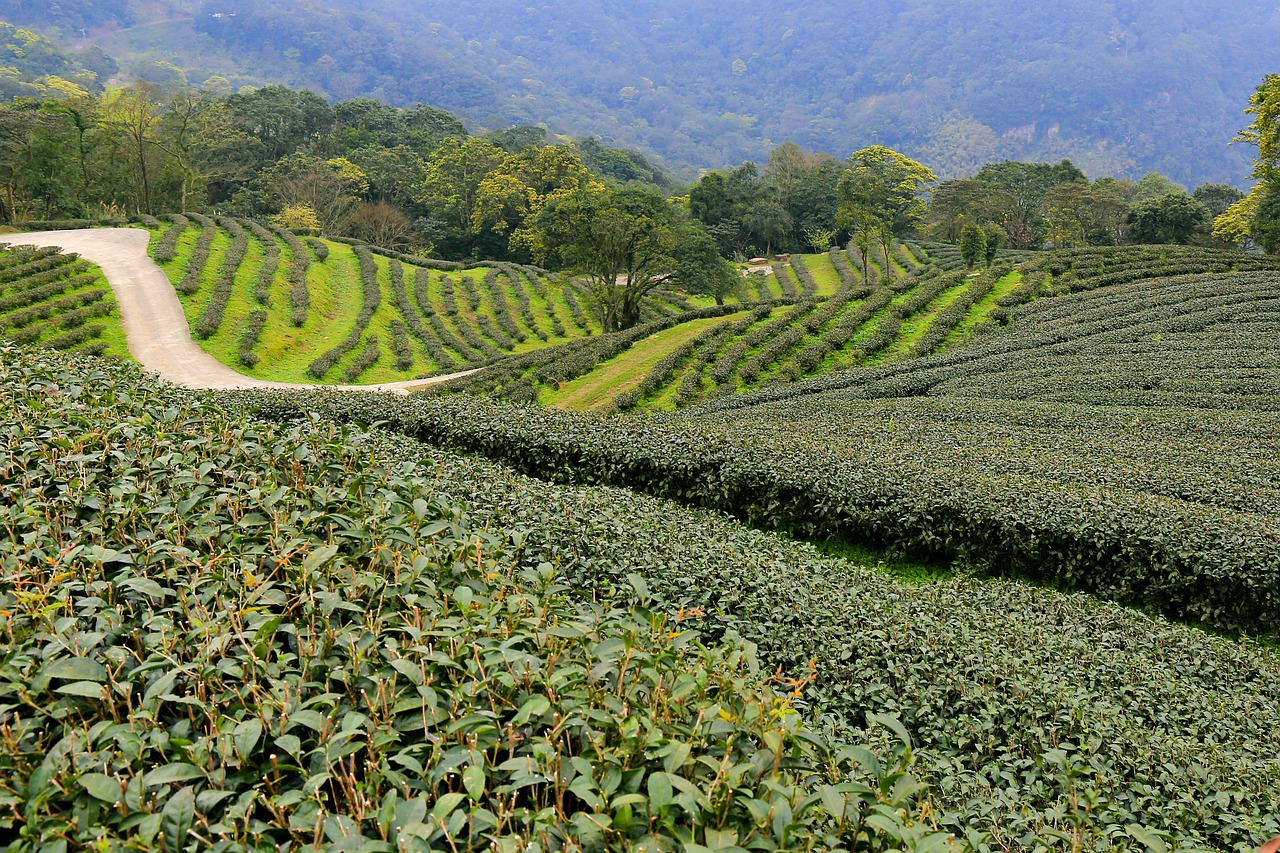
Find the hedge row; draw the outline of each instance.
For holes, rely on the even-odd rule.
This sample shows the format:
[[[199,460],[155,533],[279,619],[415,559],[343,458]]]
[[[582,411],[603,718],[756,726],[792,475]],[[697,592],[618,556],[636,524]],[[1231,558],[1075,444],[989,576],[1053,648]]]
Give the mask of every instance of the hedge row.
[[[393,259],[389,264],[393,297],[403,320],[392,321],[400,326],[402,331],[411,332],[432,360],[442,369],[451,368],[457,363],[442,347],[440,338],[430,332],[423,326],[420,312],[414,308],[407,290],[404,274],[404,264]],[[412,346],[408,347],[408,355],[404,354],[400,344],[400,336],[393,326],[393,344],[396,349],[397,365],[405,365],[397,369],[408,369],[412,364]],[[426,281],[421,281],[418,296],[420,303],[424,301],[430,307]],[[417,269],[415,273],[425,278],[428,274],[425,269]]]
[[[314,237],[305,237],[305,242],[311,249],[315,255],[317,261],[323,263],[328,259],[330,252],[328,245],[321,239]]]
[[[0,316],[0,329],[21,329],[66,311],[93,304],[105,299],[108,291],[101,289],[92,289],[44,301],[30,307]]]
[[[524,343],[529,337],[520,328],[512,317],[507,300],[499,279],[500,268],[490,267],[485,276],[485,284],[490,293],[493,304],[493,317],[506,335],[517,343]]]
[[[244,366],[251,369],[257,366],[260,361],[259,356],[253,351],[259,341],[264,330],[268,319],[268,312],[261,307],[251,312],[246,319],[244,329],[239,342],[238,351],[238,360]]]
[[[353,250],[357,258],[362,289],[362,306],[351,331],[340,343],[315,359],[308,367],[308,371],[313,377],[320,379],[329,371],[338,360],[355,349],[362,339],[376,311],[381,303],[381,289],[377,280],[377,266],[368,248],[358,244]],[[368,346],[357,363],[363,362],[370,352]],[[373,361],[376,361],[378,349],[375,345]]]
[[[95,273],[84,273],[67,277],[60,275],[44,284],[35,283],[28,289],[15,292],[0,298],[0,314],[4,314],[43,302],[75,289],[99,282],[99,276]],[[34,277],[39,280],[58,270],[53,270]]]
[[[306,275],[311,260],[305,247],[299,238],[291,231],[273,226],[272,231],[284,240],[290,251],[292,258],[288,273],[290,288],[288,299],[290,310],[290,322],[296,327],[301,327],[306,321],[310,308],[310,293]]]
[[[364,349],[360,354],[349,366],[343,375],[348,383],[355,383],[362,374],[379,360],[382,351],[377,334],[370,334],[366,340]]]
[[[472,350],[465,341],[448,328],[432,302],[429,289],[430,277],[428,270],[419,268],[414,270],[415,280],[415,296],[421,311],[431,325],[435,339],[440,345],[453,351],[464,364],[483,358],[483,351]],[[430,353],[442,367],[452,366],[456,360],[447,352],[441,353],[447,366],[440,358],[436,358],[434,350]],[[445,287],[442,276],[441,288]]]
[[[534,335],[544,342],[548,341],[550,337],[541,327],[533,311],[529,295],[524,285],[526,279],[522,272],[514,265],[506,264],[502,269],[512,287],[516,297],[521,317],[524,324]],[[564,330],[549,304],[545,306],[558,336],[564,336]]]
[[[261,306],[270,307],[270,293],[279,268],[280,248],[274,232],[252,220],[245,219],[240,222],[257,238],[263,249],[264,257],[254,287],[254,298]]]
[[[586,315],[578,301],[576,290],[572,284],[566,284],[562,290],[563,296],[570,311],[573,322],[584,334],[589,335],[593,334],[593,330]]]
[[[392,334],[392,350],[395,357],[395,369],[399,371],[407,371],[413,367],[414,361],[414,351],[408,330],[403,322],[399,320],[393,320],[390,324],[390,330]]]
[[[650,846],[722,849],[739,839],[755,850],[854,848],[876,853],[905,849],[952,853],[950,836],[918,817],[927,800],[911,775],[914,759],[899,719],[875,714],[862,721],[873,733],[845,744],[801,715],[813,676],[783,677],[732,636],[701,642],[699,616],[666,611],[651,597],[632,603],[621,589],[602,602],[564,583],[553,557],[527,562],[520,522],[487,523],[492,508],[434,499],[443,477],[450,492],[466,491],[468,480],[501,480],[511,491],[505,511],[535,511],[557,497],[470,461],[391,447],[384,433],[262,423],[224,410],[220,401],[152,385],[134,374],[42,368],[4,353],[0,393],[8,476],[0,483],[0,610],[14,614],[0,644],[0,705],[7,736],[0,745],[12,797],[0,829],[36,846],[242,849],[257,848],[447,849],[467,853],[525,850],[624,850]],[[31,588],[78,605],[54,622],[18,615]],[[88,384],[85,400],[51,397],[47,389]],[[76,447],[49,446],[38,430],[76,436]],[[191,506],[200,510],[199,535],[191,535]],[[159,416],[165,434],[151,441]],[[117,430],[140,438],[120,443]]]
[[[619,332],[577,339],[561,345],[543,348],[503,359],[479,373],[430,389],[428,393],[443,393],[456,391],[489,394],[510,399],[527,400],[537,399],[537,384],[556,386],[588,373],[601,363],[617,356],[644,338],[688,320],[725,316],[742,309],[735,306],[715,306],[685,315],[664,318]]]
[[[662,358],[636,387],[619,393],[614,399],[614,407],[623,411],[633,409],[645,399],[665,388],[680,368],[692,359],[685,372],[686,376],[694,372],[699,378],[697,385],[701,385],[700,377],[710,359],[724,340],[742,333],[752,324],[769,313],[770,307],[760,307],[739,321],[716,324],[683,344]]]
[[[176,287],[179,292],[186,295],[192,295],[200,290],[202,277],[209,260],[213,242],[218,232],[217,226],[210,218],[195,214],[186,214],[188,218],[201,226],[201,231],[190,255],[183,275]]]
[[[225,312],[234,288],[236,276],[247,252],[249,244],[249,236],[235,219],[219,218],[216,222],[231,235],[231,243],[217,272],[212,290],[203,310],[195,325],[194,331],[197,337],[207,339],[216,333],[221,327]]]
[[[155,261],[159,264],[167,264],[176,259],[178,242],[190,223],[187,218],[178,214],[173,214],[166,218],[174,224],[160,237],[156,245],[153,256]]]
[[[933,321],[912,347],[911,353],[913,357],[921,357],[932,353],[942,345],[956,328],[969,314],[977,303],[990,294],[999,278],[1008,273],[1008,269],[1003,269],[999,272],[991,271],[985,272],[971,283],[965,291],[950,304],[937,314]]]
[[[816,294],[817,290],[817,284],[811,272],[808,268],[802,256],[796,254],[791,257],[790,262],[790,266],[800,283],[800,291],[802,295],[808,296]]]

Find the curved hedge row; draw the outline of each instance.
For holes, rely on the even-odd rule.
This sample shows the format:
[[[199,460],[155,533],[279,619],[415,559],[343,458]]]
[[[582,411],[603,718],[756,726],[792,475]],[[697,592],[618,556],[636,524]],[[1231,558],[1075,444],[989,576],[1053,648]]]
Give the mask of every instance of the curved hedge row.
[[[203,310],[195,325],[194,332],[199,338],[208,338],[217,332],[220,327],[235,284],[235,278],[247,252],[249,243],[248,235],[236,220],[228,218],[217,218],[217,223],[231,235],[231,244],[225,254],[215,279],[212,290]]]
[[[167,218],[173,223],[156,244],[153,255],[155,261],[159,264],[166,264],[174,260],[177,255],[177,243],[189,225],[189,220],[181,215],[175,214]]]
[[[252,220],[240,220],[240,224],[251,232],[261,244],[264,256],[254,287],[254,298],[261,306],[270,307],[270,292],[279,268],[280,248],[274,232]]]
[[[310,308],[311,301],[307,275],[310,259],[305,247],[299,238],[290,231],[273,226],[271,230],[281,238],[289,248],[292,257],[288,273],[290,285],[288,300],[290,311],[290,322],[297,328],[305,324]]]
[[[176,287],[179,292],[188,295],[196,294],[201,288],[201,279],[204,275],[214,240],[219,230],[213,220],[198,214],[186,214],[188,218],[201,226],[201,231],[189,257],[182,277]]]
[[[377,280],[377,267],[370,251],[364,246],[356,246],[354,250],[359,263],[359,273],[362,289],[362,307],[356,318],[353,328],[341,342],[315,359],[308,367],[308,372],[317,379],[322,378],[333,366],[340,359],[358,346],[381,301],[381,289]],[[376,361],[380,349],[374,340],[372,347],[368,345],[356,363],[364,365],[356,372],[357,376]],[[370,360],[369,354],[372,349],[373,355]]]
[[[0,829],[30,845],[241,849],[246,839],[274,849],[321,845],[372,849],[521,850],[535,837],[552,849],[628,849],[650,844],[722,847],[740,838],[756,849],[953,850],[947,834],[918,819],[921,791],[909,774],[913,760],[897,718],[872,714],[872,749],[839,743],[796,711],[810,679],[773,676],[741,642],[703,644],[682,615],[620,600],[597,603],[562,583],[553,564],[523,561],[519,525],[495,529],[463,503],[432,499],[443,473],[455,491],[474,473],[466,461],[440,457],[422,474],[380,434],[270,425],[228,412],[218,401],[84,363],[67,366],[4,350],[0,363],[0,440],[8,466],[0,487],[0,719],[8,736],[0,741],[11,812],[0,816]],[[77,602],[51,621],[30,591],[50,602]]]

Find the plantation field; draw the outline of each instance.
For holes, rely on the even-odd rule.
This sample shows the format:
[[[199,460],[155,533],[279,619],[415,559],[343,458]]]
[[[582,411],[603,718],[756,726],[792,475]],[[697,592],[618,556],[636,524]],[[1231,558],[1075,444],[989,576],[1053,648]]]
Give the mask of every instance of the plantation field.
[[[251,223],[192,220],[158,232],[152,250],[168,268],[208,346],[338,378],[382,376],[384,339],[413,341],[412,370],[440,369],[431,352],[488,358],[483,373],[413,397],[300,391],[189,392],[152,382],[131,366],[24,348],[0,348],[0,824],[37,843],[169,846],[173,837],[228,849],[325,843],[343,849],[590,849],[1251,850],[1280,831],[1280,326],[1280,263],[1261,256],[1174,247],[1067,251],[1015,256],[970,275],[948,247],[904,247],[884,266],[837,252],[793,259],[724,307],[659,292],[640,327],[608,336],[575,315],[576,292],[529,268],[442,269],[360,247],[269,232],[279,255]],[[922,564],[909,581],[837,556],[869,549]],[[327,336],[303,356],[285,338],[308,327]],[[220,340],[237,311],[262,319]],[[811,351],[811,372],[785,370]]]
[[[0,339],[23,344],[34,344],[74,353],[129,358],[129,353],[111,290],[98,267],[73,255],[61,254],[52,249],[40,249],[22,245],[19,237],[11,247],[0,244]]]
[[[952,350],[1008,321],[1012,309],[1041,299],[1125,282],[1151,280],[1187,273],[1276,270],[1275,259],[1207,249],[1126,247],[1117,249],[1010,254],[990,268],[967,273],[953,246],[898,246],[886,276],[884,260],[868,263],[865,277],[856,254],[837,249],[823,255],[793,257],[787,267],[775,263],[773,276],[747,280],[781,283],[776,291],[762,292],[752,314],[702,328],[698,335],[668,334],[659,342],[653,336],[670,327],[671,317],[611,337],[610,341],[574,345],[506,360],[479,374],[450,383],[450,389],[518,400],[536,400],[562,408],[667,411],[847,370],[908,363]],[[568,383],[595,391],[581,395],[560,390]],[[707,308],[688,317],[706,317]]]
[[[810,538],[855,541],[991,574],[1016,576],[1094,593],[1223,630],[1275,634],[1280,613],[1280,369],[1273,344],[1280,320],[1280,274],[1261,271],[1151,279],[1132,275],[1127,283],[1096,287],[1083,261],[1018,286],[1054,287],[1065,293],[1016,309],[1007,326],[942,353],[719,399],[648,421],[559,416],[551,412],[441,397],[351,405],[336,397],[319,408],[335,419],[380,420],[416,438],[482,454],[536,475],[623,486],[733,513],[748,522]],[[318,411],[280,396],[268,405]],[[753,319],[722,319],[712,331]]]
[[[421,259],[364,246],[297,236],[253,222],[193,215],[171,215],[153,228],[152,253],[180,293],[194,337],[217,359],[252,376],[275,381],[373,384],[484,366],[515,356],[600,335],[601,327],[580,284],[552,276],[535,267],[492,262],[465,269],[458,264]],[[641,314],[646,323],[661,322],[709,307],[714,301],[659,289],[647,299]],[[751,294],[778,299],[783,288],[771,279],[728,300],[736,305]]]
[[[435,412],[467,428],[488,420],[487,451],[554,477],[605,482],[607,468],[582,464],[588,439],[642,489],[682,459],[686,485],[736,456],[767,491],[783,457],[764,417],[754,439],[711,450],[691,427],[588,418],[467,398],[411,399],[273,392],[208,395],[156,384],[130,366],[0,349],[5,475],[0,481],[0,708],[7,736],[0,743],[0,824],[36,843],[163,845],[175,838],[226,849],[321,843],[343,849],[523,849],[531,837],[544,847],[695,844],[706,849],[1245,849],[1280,831],[1280,653],[1180,626],[1090,597],[965,576],[912,585],[706,510],[605,486],[559,485],[408,438],[408,416]],[[377,401],[362,417],[401,416],[376,430],[336,422]],[[560,455],[539,454],[528,439],[537,428]],[[886,435],[916,426],[882,419]]]

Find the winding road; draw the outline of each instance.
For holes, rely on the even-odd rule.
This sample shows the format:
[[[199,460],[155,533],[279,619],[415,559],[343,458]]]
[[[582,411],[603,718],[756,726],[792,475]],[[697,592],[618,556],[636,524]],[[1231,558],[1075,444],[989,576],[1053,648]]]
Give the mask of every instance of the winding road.
[[[326,388],[342,390],[381,391],[401,394],[476,372],[472,370],[424,379],[374,385],[318,385],[272,382],[248,377],[219,362],[196,344],[174,287],[160,267],[147,255],[150,233],[143,229],[114,228],[102,229],[33,232],[5,237],[13,245],[54,246],[77,254],[101,267],[114,293],[130,352],[143,368],[165,380],[188,388],[213,389],[278,388],[305,389]]]

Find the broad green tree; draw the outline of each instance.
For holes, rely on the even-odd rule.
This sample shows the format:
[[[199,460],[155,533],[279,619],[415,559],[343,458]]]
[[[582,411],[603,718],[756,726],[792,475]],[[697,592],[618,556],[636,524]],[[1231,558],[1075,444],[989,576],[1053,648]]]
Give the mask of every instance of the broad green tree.
[[[885,275],[891,278],[891,265],[886,261],[891,255],[893,238],[913,228],[921,218],[925,208],[921,193],[937,179],[931,169],[885,146],[872,146],[855,152],[846,163],[847,167],[839,179],[837,192],[842,220],[855,226],[873,229],[886,258]]]
[[[1250,230],[1255,241],[1268,253],[1280,253],[1280,74],[1269,74],[1252,95],[1246,113],[1254,117],[1253,123],[1239,134],[1238,138],[1257,147],[1257,154],[1254,161],[1253,176],[1259,180],[1259,185],[1255,188],[1256,200],[1253,204],[1253,219]]]
[[[1132,239],[1138,243],[1187,243],[1196,233],[1206,233],[1211,229],[1212,221],[1205,207],[1183,192],[1170,192],[1158,197],[1137,203],[1129,212],[1128,219]]]
[[[635,186],[612,190],[595,183],[566,196],[554,197],[542,208],[537,219],[539,261],[557,261],[588,281],[593,304],[606,332],[628,328],[639,322],[643,297],[675,276],[680,265],[677,257],[682,239],[688,239],[688,216],[653,189]],[[694,253],[685,253],[686,260],[693,260]]]

